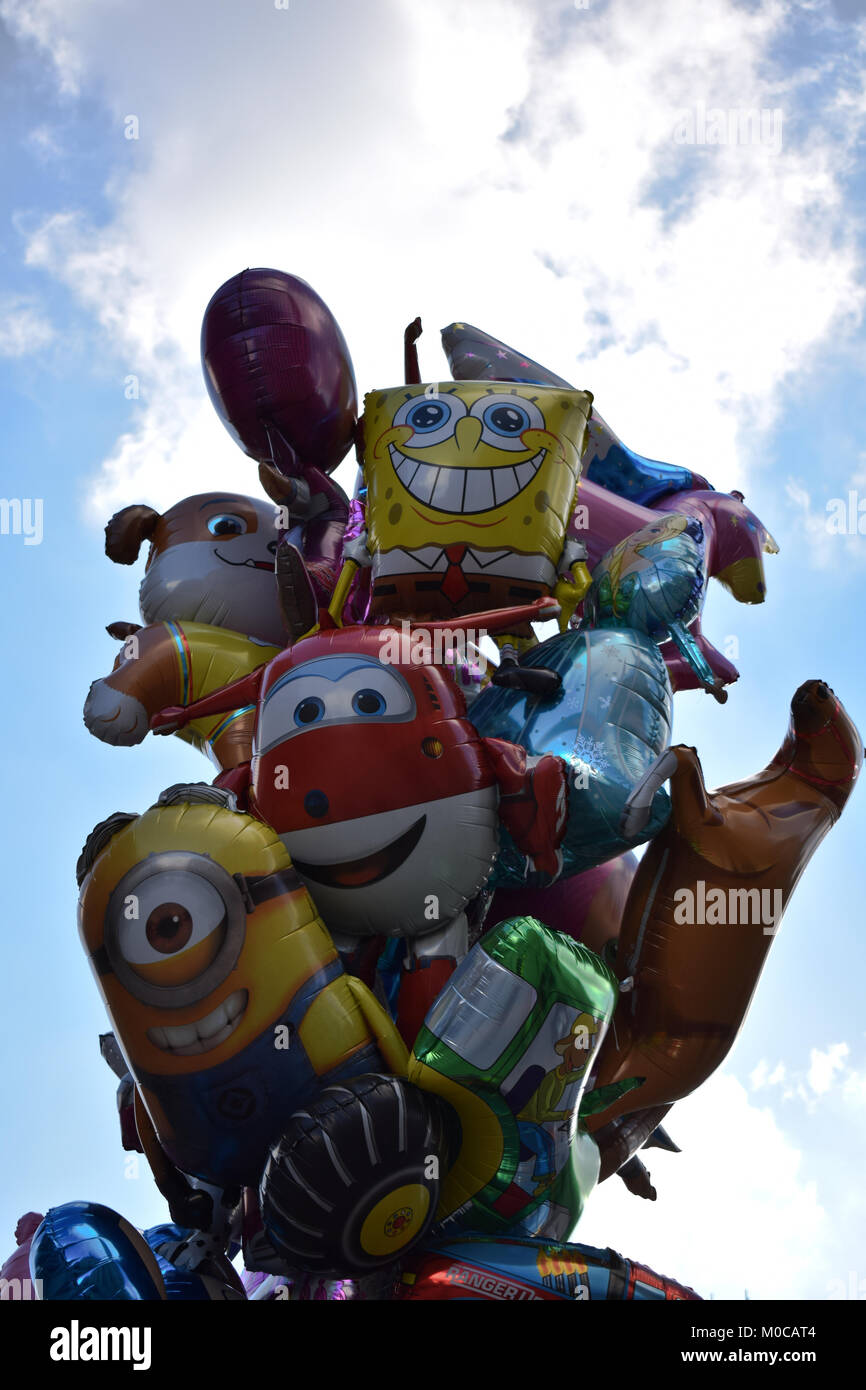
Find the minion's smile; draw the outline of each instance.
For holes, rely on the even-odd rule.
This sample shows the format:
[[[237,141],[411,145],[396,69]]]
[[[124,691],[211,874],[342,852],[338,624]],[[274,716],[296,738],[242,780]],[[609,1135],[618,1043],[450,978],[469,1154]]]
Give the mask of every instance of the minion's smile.
[[[177,1056],[194,1056],[213,1050],[221,1045],[236,1029],[247,1007],[249,997],[247,989],[240,989],[230,995],[208,1015],[190,1024],[152,1027],[147,1030],[147,1036],[150,1042],[160,1049]]]
[[[432,509],[456,515],[485,512],[509,502],[531,484],[549,451],[543,448],[530,458],[515,465],[502,464],[495,467],[471,469],[441,464],[427,463],[405,455],[393,445],[388,444],[391,462],[403,486],[415,500]]]

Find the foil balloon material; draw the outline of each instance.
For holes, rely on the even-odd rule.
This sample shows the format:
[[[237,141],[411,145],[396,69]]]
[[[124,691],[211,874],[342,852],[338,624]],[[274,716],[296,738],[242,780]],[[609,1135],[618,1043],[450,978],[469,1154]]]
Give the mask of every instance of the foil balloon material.
[[[587,478],[608,490],[643,506],[651,506],[670,494],[682,494],[694,489],[706,489],[710,485],[702,475],[688,468],[645,457],[626,446],[598,412],[594,411],[587,432],[587,446],[584,463]]]
[[[583,1245],[477,1234],[456,1236],[426,1244],[413,1253],[404,1264],[395,1296],[400,1301],[505,1301],[511,1303],[529,1301],[700,1301],[700,1296],[691,1289],[611,1250]]]
[[[576,501],[582,447],[592,396],[583,391],[450,381],[371,392],[365,398],[364,416],[367,562],[372,567],[370,612],[375,621],[444,619],[525,603],[554,591],[561,578],[570,584],[570,555],[565,552],[565,535]]]
[[[337,322],[320,296],[302,279],[272,268],[246,269],[225,282],[212,297],[205,312],[201,332],[201,356],[206,386],[217,414],[240,448],[254,459],[272,464],[287,477],[303,477],[313,469],[327,474],[339,464],[353,442],[357,411],[357,392],[349,350]]]
[[[271,502],[239,494],[210,492],[185,498],[161,514],[142,504],[125,507],[111,518],[105,529],[105,554],[115,563],[129,566],[138,561],[143,544],[148,543],[147,563],[139,592],[141,619],[147,625],[170,619],[210,624],[242,633],[261,642],[283,645],[287,637],[272,576],[279,532],[277,510]]]
[[[700,522],[675,513],[658,518],[616,546],[596,568],[584,605],[583,625],[594,627],[635,629],[650,636],[658,644],[670,639],[706,689],[725,699],[718,680],[688,629],[702,607],[706,581],[702,552],[704,536]]]
[[[585,1083],[616,1003],[616,987],[612,973],[593,953],[531,918],[518,918],[499,925],[476,945],[448,982],[424,1022],[410,1059],[409,1078],[448,1101],[461,1122],[461,1149],[444,1177],[438,1219],[450,1233],[458,1228],[568,1238],[599,1175],[599,1152],[578,1123]]]
[[[625,446],[594,408],[587,427],[584,472],[590,481],[639,505],[649,506],[664,494],[709,486],[704,478],[692,470],[643,457]],[[509,382],[552,386],[568,390],[573,389],[567,381],[483,331],[464,323],[454,323],[442,330],[442,343],[455,380]]]
[[[486,918],[487,925],[491,927],[508,918],[519,916],[537,917],[552,929],[564,933],[607,960],[618,938],[623,910],[639,862],[633,853],[626,852],[591,869],[559,880],[544,888],[515,887],[498,889],[493,895]]]
[[[0,1292],[3,1298],[12,1301],[34,1301],[37,1297],[37,1289],[30,1275],[29,1256],[33,1237],[44,1218],[41,1213],[28,1212],[21,1216],[17,1222],[15,1232],[16,1248],[0,1267]]]
[[[554,752],[568,764],[568,814],[561,848],[561,877],[581,873],[646,841],[661,829],[669,812],[668,796],[661,788],[655,793],[648,822],[635,835],[625,835],[620,826],[629,796],[671,739],[672,694],[664,663],[655,642],[648,635],[626,628],[600,628],[555,635],[523,657],[523,665],[538,664],[561,674],[559,694],[545,698],[489,685],[473,704],[470,717],[481,735],[518,742],[532,757]],[[546,880],[534,871],[527,872],[526,860],[504,831],[490,886],[544,888]]]
[[[334,1082],[368,1072],[405,1069],[405,1049],[388,1017],[365,985],[345,975],[331,939],[278,838],[264,823],[229,809],[228,794],[209,787],[171,789],[143,816],[118,814],[95,828],[79,860],[80,934],[116,1036],[136,1084],[136,1120],[151,1165],[155,1148],[179,1172],[224,1187],[258,1184],[269,1150],[298,1106],[313,1099],[325,1075]]]
[[[708,793],[695,750],[670,746],[673,690],[704,687],[720,700],[738,672],[699,627],[711,577],[742,603],[764,602],[764,556],[778,547],[739,493],[718,493],[696,472],[634,453],[594,410],[593,396],[469,324],[452,324],[442,336],[454,380],[424,384],[418,363],[419,318],[404,333],[406,385],[367,394],[361,423],[349,349],[330,310],[302,279],[261,268],[234,275],[210,300],[201,331],[206,388],[226,430],[258,467],[267,500],[205,492],[160,513],[142,503],[123,508],[105,528],[108,558],[130,566],[149,542],[139,623],[111,623],[122,654],[88,695],[84,722],[104,742],[131,746],[153,731],[179,734],[213,757],[218,782],[169,788],[145,814],[115,813],[92,831],[78,864],[80,936],[114,1031],[100,1041],[117,1080],[124,1146],[144,1153],[172,1220],[143,1232],[99,1203],[73,1202],[22,1219],[2,1280],[48,1299],[152,1301],[693,1300],[695,1292],[611,1251],[569,1242],[595,1185],[616,1172],[634,1195],[656,1198],[642,1151],[677,1148],[662,1126],[671,1105],[706,1080],[731,1049],[790,895],[814,850],[842,811],[862,765],[861,737],[828,685],[810,680],[795,693],[787,738],[764,772]],[[354,444],[361,468],[352,505],[329,475]],[[500,646],[500,664],[487,685],[481,655],[488,635]],[[554,617],[561,632],[539,646],[532,625]]]
[[[271,1246],[290,1268],[306,1272],[321,1272],[335,1277],[358,1276],[367,1279],[394,1263],[429,1232],[438,1204],[442,1175],[448,1163],[453,1119],[447,1106],[435,1096],[398,1077],[370,1074],[330,1085],[291,1120],[269,1157],[258,1194],[262,1217]]]
[[[766,596],[766,581],[763,559],[764,554],[777,554],[779,547],[763,523],[746,505],[741,493],[726,494],[710,490],[695,490],[684,494],[666,497],[658,501],[653,509],[656,513],[677,514],[697,523],[703,535],[703,566],[708,576],[715,577],[738,602],[749,604],[764,603]]]
[[[593,572],[616,545],[659,520],[659,513],[683,517],[698,548],[703,586],[701,607],[709,578],[716,578],[738,602],[759,603],[765,600],[766,588],[763,555],[777,553],[778,547],[765,526],[746,505],[741,495],[705,490],[675,493],[661,498],[651,508],[638,505],[599,486],[585,476],[581,479],[578,500],[568,531],[568,538],[586,545],[588,567]],[[700,611],[689,625],[689,633],[716,678],[726,685],[738,680],[737,668],[705,638],[700,629]],[[682,656],[674,641],[662,643],[662,654],[668,667],[674,691],[699,687],[702,683],[693,666]]]
[[[574,389],[569,382],[497,339],[472,325],[458,322],[441,329],[442,345],[455,380],[484,381],[500,381],[528,384],[545,385],[565,390]]]
[[[145,627],[125,637],[111,673],[91,684],[83,712],[86,728],[102,741],[121,746],[133,746],[148,735],[150,719],[163,707],[176,704],[184,706],[252,672],[277,654],[282,648],[256,642],[239,633],[208,624],[171,620]],[[254,726],[254,706],[246,704],[215,717],[194,720],[177,734],[209,757],[221,773],[250,763]]]
[[[256,751],[251,770],[250,807],[279,834],[332,930],[352,938],[382,935],[417,938],[466,931],[464,911],[486,883],[498,852],[500,828],[506,828],[522,864],[529,858],[535,871],[553,878],[558,868],[557,850],[563,834],[565,764],[554,755],[528,761],[527,750],[500,737],[483,739],[466,716],[465,699],[445,668],[433,659],[437,642],[456,640],[452,625],[427,624],[419,631],[387,627],[322,627],[274,659],[263,670],[191,706],[167,708],[151,724],[166,732],[246,702],[257,702]],[[549,600],[538,604],[476,615],[480,627],[495,631],[495,624],[528,623],[550,612]]]
[[[158,1262],[143,1236],[116,1212],[100,1204],[81,1201],[67,1203],[48,1212],[33,1239],[30,1257],[33,1278],[41,1282],[42,1298],[47,1301],[70,1300],[81,1301],[96,1300],[157,1302],[168,1297]]]
[[[273,560],[278,545],[275,507],[270,503],[242,495],[208,493],[185,498],[163,514],[140,504],[122,509],[106,526],[106,553],[113,562],[131,566],[138,558],[143,544],[149,543],[147,565],[140,589],[141,624],[112,623],[107,631],[122,643],[110,674],[91,683],[83,713],[85,725],[94,736],[111,745],[134,746],[145,739],[152,715],[168,703],[186,704],[252,671],[284,646],[288,636],[279,607]],[[241,706],[219,718],[191,725],[179,735],[207,754],[222,772],[250,761],[254,711]]]
[[[141,1233],[115,1211],[95,1202],[75,1201],[50,1209],[33,1238],[30,1263],[43,1301],[237,1301],[245,1297],[241,1281],[223,1251],[200,1232],[185,1231],[175,1225],[159,1225]]]
[[[592,1129],[634,1109],[667,1104],[692,1092],[719,1066],[733,1045],[793,891],[812,854],[840,816],[857,779],[863,759],[863,741],[841,702],[824,682],[812,679],[799,687],[792,700],[789,727],[783,743],[766,768],[754,776],[708,792],[696,750],[679,746],[668,754],[672,813],[667,825],[646,850],[627,901],[616,956],[617,975],[635,982],[617,1010],[615,1035],[611,1032],[599,1057],[598,1085],[642,1077],[641,1088],[587,1123]]]

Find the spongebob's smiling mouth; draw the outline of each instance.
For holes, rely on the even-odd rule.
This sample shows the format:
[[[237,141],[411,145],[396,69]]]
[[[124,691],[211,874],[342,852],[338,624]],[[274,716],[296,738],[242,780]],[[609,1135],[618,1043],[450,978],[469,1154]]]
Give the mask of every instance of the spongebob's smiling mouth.
[[[532,457],[515,465],[499,465],[493,468],[470,469],[422,462],[401,453],[393,444],[388,444],[391,461],[401,483],[415,500],[434,510],[455,514],[468,514],[485,512],[510,501],[530,485],[538,472],[548,451],[542,448]]]

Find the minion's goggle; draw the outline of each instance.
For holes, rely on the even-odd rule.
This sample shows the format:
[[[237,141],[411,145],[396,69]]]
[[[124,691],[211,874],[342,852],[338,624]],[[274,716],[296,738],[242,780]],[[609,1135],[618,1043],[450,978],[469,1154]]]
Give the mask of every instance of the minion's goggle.
[[[184,1008],[205,998],[223,982],[236,965],[244,945],[247,917],[262,903],[302,889],[302,883],[292,868],[261,875],[232,874],[208,856],[191,852],[173,851],[150,855],[126,873],[113,890],[104,916],[104,943],[90,955],[97,975],[114,974],[121,985],[140,1002],[160,1008]]]

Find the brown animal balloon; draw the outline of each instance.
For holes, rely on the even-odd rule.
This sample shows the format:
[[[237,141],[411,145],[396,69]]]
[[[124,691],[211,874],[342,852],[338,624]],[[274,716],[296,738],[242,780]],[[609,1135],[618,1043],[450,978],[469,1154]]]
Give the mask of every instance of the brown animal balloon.
[[[634,984],[622,992],[613,1024],[600,1051],[596,1087],[633,1077],[645,1078],[642,1085],[587,1122],[593,1130],[628,1112],[665,1105],[687,1095],[708,1078],[728,1054],[743,1021],[780,919],[809,859],[841,813],[857,779],[863,756],[862,738],[839,700],[824,682],[811,679],[793,697],[788,735],[766,769],[751,778],[707,792],[696,750],[678,745],[666,754],[673,814],[643,857],[626,904],[615,964],[620,979]]]
[[[142,742],[148,731],[150,717],[167,703],[187,704],[246,674],[275,655],[287,641],[274,568],[279,534],[277,509],[269,502],[237,494],[208,493],[186,498],[161,515],[145,505],[130,506],[117,513],[106,526],[106,553],[114,563],[133,565],[145,541],[151,543],[140,593],[142,625],[115,622],[107,631],[125,643],[111,673],[91,685],[83,713],[88,730],[104,742],[127,747]],[[181,735],[209,754],[220,770],[232,769],[250,760],[254,715],[251,709],[239,709],[227,717],[201,722]]]

